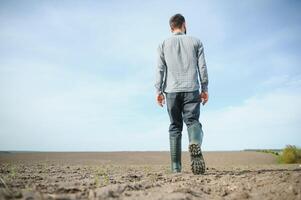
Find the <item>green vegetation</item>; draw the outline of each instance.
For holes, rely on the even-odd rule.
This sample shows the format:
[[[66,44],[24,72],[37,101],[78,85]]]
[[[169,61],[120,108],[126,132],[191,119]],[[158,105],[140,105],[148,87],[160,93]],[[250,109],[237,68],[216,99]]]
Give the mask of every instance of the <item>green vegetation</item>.
[[[257,150],[257,152],[270,153],[274,155],[279,156],[279,152],[274,150],[266,149],[262,150]]]
[[[100,186],[100,182],[99,180],[101,177],[102,181],[102,185],[104,185],[104,186],[109,184],[110,183],[110,179],[108,169],[103,167],[99,167],[95,170],[94,177],[94,182],[97,188],[98,187]]]
[[[15,165],[13,165],[9,168],[9,172],[8,177],[11,179],[15,179],[15,178],[17,174],[17,169]]]
[[[286,148],[284,148],[281,155],[279,155],[278,159],[279,163],[284,163],[288,164],[297,163],[301,163],[301,149],[296,147],[297,146],[291,145],[287,145]]]
[[[294,145],[288,145],[283,149],[245,149],[245,151],[254,151],[259,152],[268,153],[272,154],[276,156],[278,160],[278,163],[285,164],[301,163],[301,149],[297,147]]]

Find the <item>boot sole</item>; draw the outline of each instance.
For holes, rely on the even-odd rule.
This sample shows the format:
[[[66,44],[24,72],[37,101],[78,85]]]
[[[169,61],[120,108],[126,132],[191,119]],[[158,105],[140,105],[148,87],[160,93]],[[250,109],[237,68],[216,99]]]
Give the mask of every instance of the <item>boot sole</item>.
[[[191,167],[192,173],[196,175],[200,174],[204,174],[205,172],[205,162],[202,153],[201,148],[199,144],[191,144],[189,145],[189,149],[191,160]]]

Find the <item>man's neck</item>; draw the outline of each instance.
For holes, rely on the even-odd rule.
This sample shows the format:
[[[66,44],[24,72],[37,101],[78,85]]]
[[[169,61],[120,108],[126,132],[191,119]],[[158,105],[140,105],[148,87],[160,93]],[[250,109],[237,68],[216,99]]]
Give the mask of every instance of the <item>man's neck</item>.
[[[177,29],[173,31],[174,35],[176,33],[183,32],[185,32],[180,29]]]

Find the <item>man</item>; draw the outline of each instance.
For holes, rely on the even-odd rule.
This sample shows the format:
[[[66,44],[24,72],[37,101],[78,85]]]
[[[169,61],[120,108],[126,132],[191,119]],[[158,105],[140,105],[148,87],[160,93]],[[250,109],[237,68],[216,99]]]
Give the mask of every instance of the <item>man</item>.
[[[173,35],[162,42],[158,48],[158,62],[156,74],[156,83],[155,83],[157,103],[162,107],[165,102],[166,95],[167,110],[170,118],[169,135],[171,163],[171,169],[173,173],[181,172],[182,167],[181,160],[181,143],[183,124],[183,119],[186,124],[189,138],[189,148],[191,163],[191,169],[194,174],[203,174],[205,171],[205,163],[202,154],[201,148],[203,136],[202,125],[199,121],[200,107],[201,102],[204,106],[208,99],[208,77],[203,46],[200,40],[194,37],[186,35],[186,29],[185,18],[180,14],[176,14],[170,18],[169,23]],[[201,83],[201,88],[199,83]]]

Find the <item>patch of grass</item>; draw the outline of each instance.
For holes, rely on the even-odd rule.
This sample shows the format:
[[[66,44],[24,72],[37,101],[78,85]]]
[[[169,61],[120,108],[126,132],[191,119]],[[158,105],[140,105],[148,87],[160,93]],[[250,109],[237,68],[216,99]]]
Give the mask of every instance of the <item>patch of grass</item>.
[[[94,183],[96,187],[99,187],[100,185],[99,181],[99,177],[98,176],[94,176]]]
[[[99,180],[101,177],[102,181],[102,185],[108,185],[110,183],[110,179],[108,170],[109,169],[100,167],[96,169],[94,175],[94,181],[96,186],[98,187],[100,186],[100,182]]]
[[[281,150],[275,149],[262,149],[246,150],[249,151],[254,151],[259,152],[272,154],[276,156],[277,156],[278,162],[278,163],[283,164],[281,163],[286,164],[301,163],[301,149],[297,147],[294,145],[286,145],[286,147],[285,148]]]
[[[257,150],[257,152],[269,153],[275,155],[275,156],[279,156],[279,152],[272,150],[268,149],[265,149],[261,150]]]
[[[103,177],[103,181],[104,185],[108,185],[110,182],[110,178],[108,174],[103,174],[102,177]]]
[[[152,170],[150,166],[146,165],[147,166],[144,166],[143,170],[145,175],[149,174]]]
[[[149,178],[152,183],[155,183],[157,179],[157,176],[155,174],[151,174],[150,173]]]
[[[9,172],[8,177],[13,180],[13,178],[14,180],[17,174],[17,170],[15,165],[13,165],[9,168]]]
[[[279,155],[278,160],[279,163],[284,163],[288,164],[297,163],[301,163],[301,149],[296,147],[295,145],[288,145],[283,149],[282,154]]]

